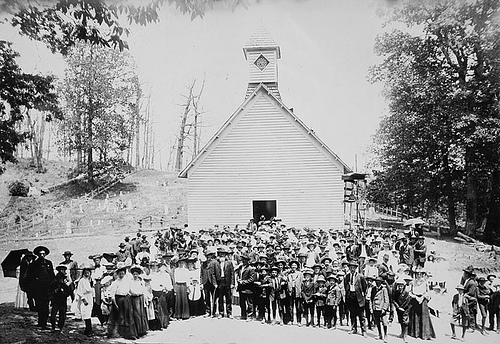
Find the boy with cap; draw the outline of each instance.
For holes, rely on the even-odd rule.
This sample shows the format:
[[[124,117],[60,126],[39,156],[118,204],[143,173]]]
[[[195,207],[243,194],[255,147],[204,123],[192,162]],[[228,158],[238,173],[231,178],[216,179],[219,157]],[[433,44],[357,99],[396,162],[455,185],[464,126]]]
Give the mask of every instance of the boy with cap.
[[[375,281],[376,285],[372,288],[371,293],[371,308],[373,313],[374,319],[374,323],[376,324],[379,336],[379,339],[383,340],[385,344],[387,341],[387,336],[388,316],[390,304],[389,295],[387,288],[385,284],[382,276],[376,276]]]
[[[486,284],[487,279],[483,276],[479,276],[476,280],[478,284],[477,287],[477,291],[478,307],[481,314],[481,326],[480,330],[481,334],[485,335],[485,325],[487,317],[488,305],[490,301],[490,297],[491,291]]]
[[[303,272],[303,280],[301,286],[301,297],[303,302],[303,306],[304,314],[306,318],[306,326],[314,325],[314,311],[315,305],[314,301],[315,285],[312,279],[313,272],[311,269],[307,268]],[[299,320],[297,325],[301,326],[301,322]]]
[[[64,265],[60,265],[55,269],[58,271],[54,279],[53,285],[52,285],[50,298],[51,302],[51,314],[50,319],[52,331],[56,331],[56,318],[59,313],[58,326],[58,330],[61,331],[64,326],[66,318],[67,304],[67,299],[71,292],[69,284],[71,283],[67,278],[66,273],[67,267]]]
[[[450,323],[452,334],[451,338],[456,340],[455,326],[462,326],[462,339],[464,339],[469,319],[470,319],[469,314],[468,300],[464,293],[464,286],[460,283],[456,288],[458,293],[453,296],[452,301],[452,311],[453,309],[452,317]]]
[[[326,280],[323,275],[319,275],[315,283],[315,295],[314,295],[316,310],[317,322],[316,326],[321,328],[321,315],[324,319],[324,325],[326,328],[327,324],[325,314],[325,310],[326,300],[328,289],[326,285]]]
[[[337,277],[333,273],[327,277],[327,295],[325,303],[325,319],[328,330],[331,328],[336,329],[337,317],[337,310],[342,298],[341,290],[339,286]],[[331,323],[333,318],[333,324]]]

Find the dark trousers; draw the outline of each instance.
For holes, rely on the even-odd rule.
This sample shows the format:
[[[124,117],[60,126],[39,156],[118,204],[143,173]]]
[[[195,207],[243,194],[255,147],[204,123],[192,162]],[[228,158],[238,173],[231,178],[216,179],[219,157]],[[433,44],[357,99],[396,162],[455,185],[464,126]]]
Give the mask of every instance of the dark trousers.
[[[63,328],[65,323],[66,317],[67,306],[66,301],[62,302],[52,302],[52,305],[50,319],[52,329],[54,330],[56,326],[56,318],[58,314],[59,316],[57,324],[57,325],[59,329]]]
[[[216,292],[215,287],[212,283],[208,282],[204,285],[205,296],[206,310],[206,311],[208,315],[215,315],[217,306],[216,299]]]
[[[333,327],[331,326],[333,325],[335,328],[337,321],[337,306],[330,305],[326,305],[324,309],[324,314],[326,326],[329,328]],[[333,320],[333,324],[332,324],[332,320]]]
[[[339,310],[339,317],[340,325],[342,325],[343,318],[344,319],[346,320],[346,324],[348,324],[349,320],[349,310],[347,306],[347,303],[343,301],[340,301],[338,308]]]
[[[172,317],[175,311],[175,294],[173,289],[167,292],[166,293],[166,303],[167,307],[169,314],[168,312],[169,317]]]
[[[254,308],[253,305],[253,294],[250,294],[239,292],[239,300],[241,312],[241,319],[243,320],[247,319],[248,313],[252,313]]]
[[[371,330],[373,323],[373,319],[371,319],[371,314],[370,309],[369,302],[368,300],[365,304],[365,312],[366,322],[369,330],[370,328]]]
[[[360,306],[358,301],[354,292],[349,294],[347,298],[347,307],[350,313],[351,327],[352,331],[357,332],[357,319],[359,318],[360,325],[362,333],[366,332],[364,310],[364,306]]]
[[[290,299],[290,303],[289,312],[291,319],[292,322],[293,320],[294,310],[295,308],[296,320],[297,318],[297,323],[301,324],[303,302],[302,298],[301,298],[293,296]]]
[[[303,305],[303,315],[305,316],[306,320],[306,325],[308,326],[311,324],[315,325],[314,324],[314,312],[315,306],[314,302],[307,302],[309,303],[303,302],[302,307]]]
[[[323,314],[324,319],[324,323],[326,327],[325,311],[324,313],[325,307],[326,306],[316,306],[317,325],[319,327],[321,325],[320,320],[321,322],[321,317]]]
[[[221,281],[216,291],[216,297],[218,298],[218,302],[219,312],[222,316],[224,312],[224,302],[226,307],[225,306],[227,316],[233,315],[232,314],[232,295],[230,285],[227,285],[225,282]],[[214,302],[215,304],[215,299]]]
[[[44,283],[40,282],[36,287],[33,293],[38,314],[38,326],[42,327],[46,327],[49,316],[49,283]]]
[[[260,320],[266,320],[266,312],[267,314],[267,320],[270,321],[270,303],[269,298],[263,297],[259,297],[258,300],[258,314],[257,319]]]

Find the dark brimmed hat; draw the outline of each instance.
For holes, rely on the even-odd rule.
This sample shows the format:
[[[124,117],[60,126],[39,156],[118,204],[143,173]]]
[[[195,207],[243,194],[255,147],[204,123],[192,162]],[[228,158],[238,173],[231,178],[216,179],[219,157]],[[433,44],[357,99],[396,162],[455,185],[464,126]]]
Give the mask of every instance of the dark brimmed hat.
[[[270,271],[274,271],[272,270],[278,271],[280,270],[278,266],[274,265],[275,266],[271,266],[267,269]]]
[[[349,266],[354,266],[358,267],[359,265],[357,261],[351,261],[346,264]]]
[[[67,270],[67,266],[65,265],[58,265],[56,268],[57,271],[61,271],[62,270],[66,271]]]
[[[298,260],[295,260],[293,259],[289,261],[289,266],[293,265],[291,264],[297,264],[295,265],[300,266],[300,262],[299,264]]]
[[[479,282],[483,282],[487,281],[486,277],[482,276],[480,276],[476,278],[476,281]]]
[[[62,254],[63,256],[70,255],[70,256],[74,254],[70,251],[68,250],[66,251]]]
[[[251,259],[249,255],[248,254],[244,254],[239,257],[243,260],[249,261]]]
[[[34,254],[38,256],[39,256],[40,252],[43,251],[48,255],[50,252],[50,251],[47,247],[43,246],[37,246],[33,251]]]
[[[327,280],[328,280],[332,279],[337,280],[337,276],[336,275],[332,273],[333,274],[331,274],[327,276]]]
[[[125,247],[127,245],[125,243],[121,242],[118,246],[121,248]]]
[[[321,261],[323,264],[326,260],[330,260],[328,261],[332,262],[332,258],[328,256],[324,257]]]
[[[316,282],[326,282],[326,280],[324,276],[323,275],[319,275],[316,280]]]
[[[468,274],[475,275],[474,269],[473,266],[470,266],[466,267],[464,270],[463,268],[463,272],[470,273]]]
[[[144,273],[143,272],[143,270],[141,266],[135,265],[131,267],[130,270],[131,273],[138,272],[140,274]]]
[[[383,282],[384,280],[384,279],[381,275],[377,275],[379,276],[376,276],[374,280],[377,281]]]

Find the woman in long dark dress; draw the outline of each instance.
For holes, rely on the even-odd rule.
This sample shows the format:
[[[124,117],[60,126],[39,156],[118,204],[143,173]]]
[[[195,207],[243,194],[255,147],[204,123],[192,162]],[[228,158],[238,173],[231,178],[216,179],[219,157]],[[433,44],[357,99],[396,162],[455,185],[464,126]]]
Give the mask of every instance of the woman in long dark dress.
[[[155,318],[160,324],[160,328],[168,328],[170,321],[170,315],[168,305],[167,292],[173,290],[173,286],[171,276],[168,274],[166,266],[163,264],[159,264],[157,268],[152,266],[152,271],[150,275],[151,279],[151,285],[153,296],[153,305],[155,314]]]
[[[175,308],[174,317],[178,319],[188,319],[190,315],[189,314],[188,294],[187,290],[187,286],[190,281],[190,271],[186,267],[186,259],[182,259],[178,261],[178,266],[174,272],[174,276]]]
[[[107,329],[109,338],[115,337],[118,335],[127,339],[137,339],[138,337],[134,321],[131,299],[130,297],[131,281],[132,277],[127,275],[126,268],[122,262],[122,266],[119,265],[116,271],[117,279],[110,285],[110,293],[112,297],[112,305],[109,316]]]
[[[418,268],[415,272],[415,278],[410,287],[411,306],[409,314],[408,334],[409,336],[426,340],[435,338],[435,332],[431,321],[429,307],[428,309],[429,294],[429,290],[427,282],[425,278],[425,272]]]
[[[148,328],[148,323],[144,295],[146,291],[144,284],[140,276],[142,272],[142,268],[139,266],[134,266],[130,269],[132,274],[133,278],[131,282],[131,296],[130,296],[135,327],[138,336],[141,337],[147,334]]]

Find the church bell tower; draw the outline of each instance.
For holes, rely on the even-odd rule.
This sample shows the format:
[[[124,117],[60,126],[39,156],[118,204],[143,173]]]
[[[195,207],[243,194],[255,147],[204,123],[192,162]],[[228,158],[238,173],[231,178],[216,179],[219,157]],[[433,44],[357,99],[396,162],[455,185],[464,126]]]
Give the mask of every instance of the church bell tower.
[[[281,99],[278,88],[278,69],[277,60],[281,58],[280,48],[269,34],[264,28],[259,28],[251,37],[243,49],[249,72],[249,82],[247,90],[247,98],[260,83],[265,84],[272,93],[279,99]]]

